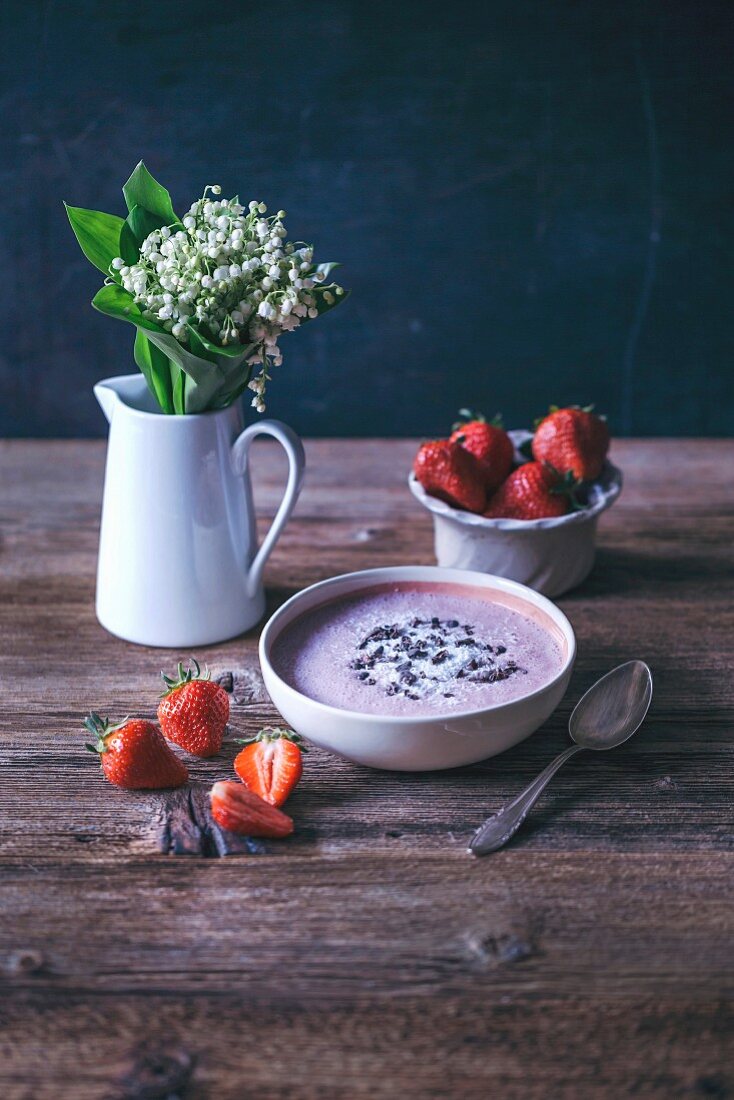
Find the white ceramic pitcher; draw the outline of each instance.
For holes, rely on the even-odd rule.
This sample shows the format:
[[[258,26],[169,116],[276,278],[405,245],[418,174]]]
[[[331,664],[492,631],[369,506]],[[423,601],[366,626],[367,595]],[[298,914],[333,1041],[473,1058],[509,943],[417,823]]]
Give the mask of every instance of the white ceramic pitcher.
[[[259,421],[243,430],[240,403],[220,411],[184,416],[165,415],[158,411],[141,374],[101,380],[93,390],[110,424],[98,564],[96,609],[99,622],[114,635],[139,644],[182,649],[219,642],[242,633],[258,622],[266,606],[261,572],[294,507],[302,486],[305,458],[301,441],[289,427],[275,420]],[[284,495],[264,542],[258,547],[248,462],[251,443],[260,433],[275,437],[285,449],[290,466]]]

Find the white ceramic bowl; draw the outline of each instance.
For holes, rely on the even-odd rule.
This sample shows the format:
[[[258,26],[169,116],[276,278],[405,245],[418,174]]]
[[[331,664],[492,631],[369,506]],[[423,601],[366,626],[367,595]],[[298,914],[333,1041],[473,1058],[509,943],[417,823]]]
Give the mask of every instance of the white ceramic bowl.
[[[588,488],[588,508],[559,517],[528,521],[489,518],[458,509],[428,494],[411,472],[409,483],[412,494],[433,515],[436,559],[440,567],[475,570],[513,579],[553,598],[581,583],[591,571],[595,557],[597,524],[600,514],[614,503],[622,489],[622,474],[618,468],[607,462],[600,478]],[[525,432],[509,432],[516,446],[531,436]]]
[[[502,752],[530,735],[546,720],[559,703],[567,687],[576,654],[575,634],[566,616],[547,599],[523,585],[495,576],[428,566],[407,566],[372,569],[339,576],[309,587],[288,600],[269,620],[260,637],[259,654],[265,684],[274,704],[291,727],[314,744],[357,763],[383,769],[418,771],[450,768],[470,764]],[[484,589],[499,601],[538,621],[557,638],[563,654],[562,667],[553,679],[536,691],[506,703],[477,710],[416,717],[381,716],[345,710],[314,701],[287,684],[274,670],[270,657],[275,639],[300,615],[324,603],[379,584],[414,581],[445,583]]]

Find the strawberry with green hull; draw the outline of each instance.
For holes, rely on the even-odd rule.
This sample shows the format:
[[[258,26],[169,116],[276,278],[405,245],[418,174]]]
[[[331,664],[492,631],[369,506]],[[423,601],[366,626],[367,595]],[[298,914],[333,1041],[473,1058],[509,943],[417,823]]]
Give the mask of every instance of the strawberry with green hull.
[[[280,838],[290,835],[294,829],[293,821],[290,817],[274,806],[266,802],[240,782],[232,781],[215,782],[210,793],[212,817],[220,827],[235,833],[248,836]]]
[[[234,760],[234,769],[244,784],[267,803],[277,807],[283,805],[301,778],[303,767],[302,753],[306,751],[298,735],[290,730],[266,727],[253,738],[239,742],[246,745]]]
[[[459,419],[455,425],[449,442],[457,443],[474,456],[479,465],[487,492],[491,493],[501,485],[512,469],[514,457],[514,447],[511,439],[503,427],[501,416],[497,414],[492,421],[488,421],[481,413],[473,413],[467,409],[460,409]]]
[[[583,408],[575,407],[559,408],[552,406],[548,415],[537,424],[532,443],[532,455],[537,461],[548,463],[563,473],[569,471],[579,480],[590,481],[600,477],[609,448],[610,434],[606,421],[592,412],[592,407]]]
[[[562,516],[568,512],[570,507],[578,508],[574,493],[577,484],[571,474],[562,475],[550,465],[535,461],[520,465],[505,481],[491,499],[484,515],[488,518],[506,518],[522,520],[532,520]]]
[[[477,513],[483,512],[487,497],[482,470],[476,458],[460,444],[446,440],[426,442],[420,448],[414,462],[414,472],[417,479],[428,493],[458,508]]]
[[[161,789],[179,787],[188,780],[188,769],[166,743],[160,731],[152,722],[141,719],[126,719],[117,724],[110,724],[109,719],[103,719],[93,712],[84,722],[85,727],[95,740],[85,746],[88,750],[99,755],[102,770],[108,781],[119,787],[129,789]]]
[[[202,673],[197,661],[193,660],[194,669],[184,670],[183,664],[179,662],[176,679],[160,673],[167,689],[158,706],[158,718],[165,737],[190,753],[202,757],[211,757],[220,750],[229,716],[229,697],[221,686],[211,681],[209,672]]]

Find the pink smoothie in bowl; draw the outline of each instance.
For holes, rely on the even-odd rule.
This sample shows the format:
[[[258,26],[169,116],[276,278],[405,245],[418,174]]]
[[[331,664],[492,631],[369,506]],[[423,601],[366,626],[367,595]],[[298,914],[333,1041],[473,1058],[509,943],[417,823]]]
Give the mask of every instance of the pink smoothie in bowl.
[[[426,566],[402,566],[373,569],[335,577],[299,592],[274,613],[261,634],[259,652],[264,682],[275,707],[294,730],[317,745],[353,761],[373,767],[415,771],[456,767],[490,757],[521,741],[540,726],[558,705],[568,684],[577,650],[572,626],[562,612],[544,596],[516,582],[483,573]]]
[[[357,594],[331,600],[299,616],[274,643],[271,659],[274,670],[292,688],[314,700],[336,708],[368,714],[409,717],[466,712],[502,704],[537,690],[558,675],[563,662],[562,639],[538,615],[532,617],[484,590],[445,583],[406,582],[365,588]]]

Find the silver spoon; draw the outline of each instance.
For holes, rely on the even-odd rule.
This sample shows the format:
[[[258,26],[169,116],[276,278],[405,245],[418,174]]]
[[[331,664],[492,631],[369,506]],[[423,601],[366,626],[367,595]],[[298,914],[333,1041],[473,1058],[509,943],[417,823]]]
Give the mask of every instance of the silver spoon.
[[[559,754],[522,793],[486,821],[472,837],[468,850],[476,855],[484,855],[496,851],[505,845],[518,829],[553,775],[573,756],[584,749],[607,750],[617,747],[630,738],[641,725],[648,711],[652,697],[652,673],[644,661],[634,660],[618,666],[600,679],[587,691],[577,704],[569,719],[569,731],[574,744]]]

